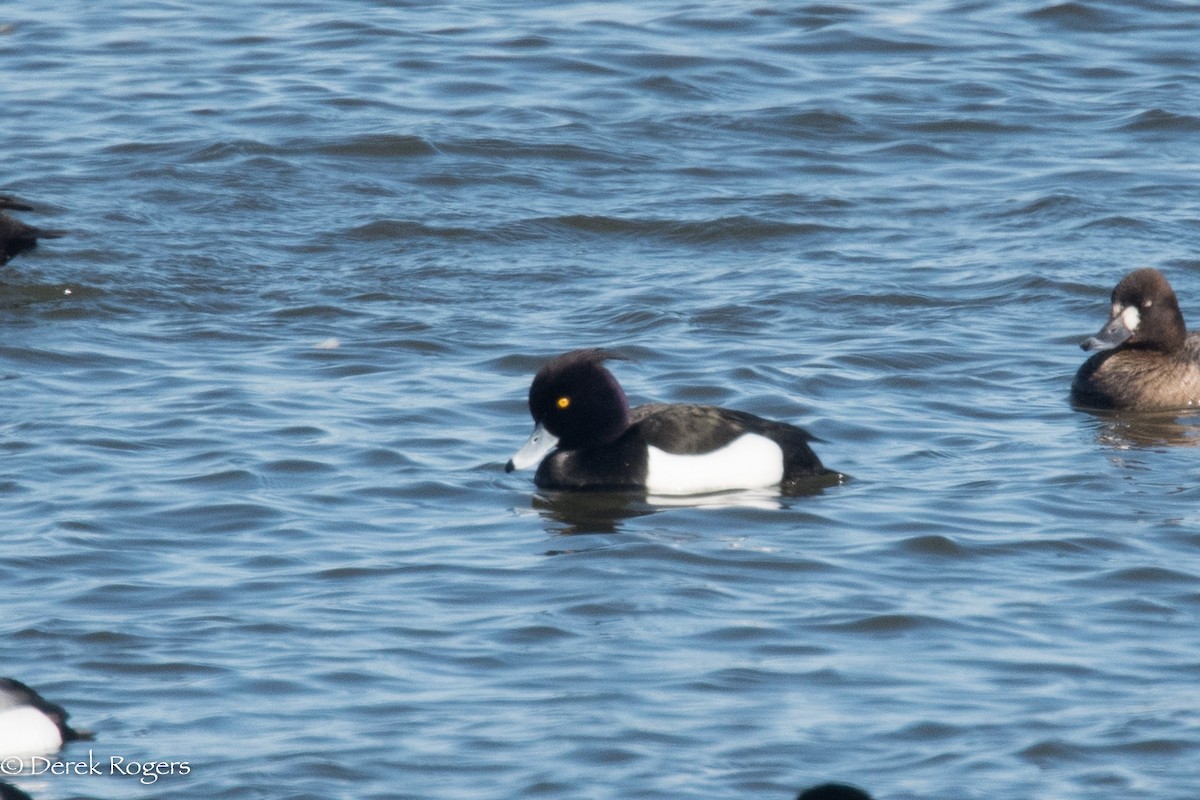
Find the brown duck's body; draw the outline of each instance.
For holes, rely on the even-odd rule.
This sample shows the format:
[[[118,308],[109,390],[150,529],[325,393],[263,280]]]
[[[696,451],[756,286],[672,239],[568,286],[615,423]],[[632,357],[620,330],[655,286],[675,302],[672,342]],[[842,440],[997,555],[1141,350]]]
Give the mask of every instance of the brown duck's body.
[[[1087,360],[1076,375],[1072,388],[1073,399],[1082,405],[1096,408],[1150,410],[1165,410],[1200,406],[1200,333],[1194,332],[1187,336],[1184,347],[1174,352],[1165,352],[1135,348],[1120,348],[1095,354]]]
[[[1086,349],[1108,348],[1090,357],[1079,369],[1072,384],[1072,399],[1077,404],[1093,408],[1158,411],[1200,406],[1200,333],[1188,333],[1174,292],[1162,274],[1152,269],[1139,269],[1127,275],[1112,292],[1112,314],[1104,329],[1081,345]]]

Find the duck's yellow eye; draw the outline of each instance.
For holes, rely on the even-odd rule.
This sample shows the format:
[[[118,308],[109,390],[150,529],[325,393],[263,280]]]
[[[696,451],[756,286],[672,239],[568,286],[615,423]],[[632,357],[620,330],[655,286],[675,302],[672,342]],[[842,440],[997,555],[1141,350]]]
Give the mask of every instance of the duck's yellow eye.
[[[559,409],[565,409],[569,407],[570,403],[570,398],[566,396],[563,396],[557,399],[556,404]]]

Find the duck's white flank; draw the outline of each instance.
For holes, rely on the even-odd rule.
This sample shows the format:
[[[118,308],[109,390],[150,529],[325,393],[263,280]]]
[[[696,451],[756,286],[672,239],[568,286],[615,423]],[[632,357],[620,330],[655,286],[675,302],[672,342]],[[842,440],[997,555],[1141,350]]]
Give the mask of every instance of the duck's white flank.
[[[0,758],[14,757],[19,758],[52,754],[61,749],[63,741],[61,732],[55,723],[44,713],[35,707],[24,705],[6,708],[0,711]]]
[[[720,449],[701,455],[683,455],[671,454],[653,447],[648,447],[647,491],[652,494],[671,495],[698,494],[736,489],[751,489],[771,486],[779,483],[783,476],[783,453],[778,444],[766,437],[756,434],[746,434]]]

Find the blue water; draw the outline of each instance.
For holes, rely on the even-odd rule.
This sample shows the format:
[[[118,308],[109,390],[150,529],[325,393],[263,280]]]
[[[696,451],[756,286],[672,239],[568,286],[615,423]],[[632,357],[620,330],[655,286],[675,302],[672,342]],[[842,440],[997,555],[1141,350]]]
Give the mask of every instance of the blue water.
[[[1066,402],[1082,339],[1104,323],[1111,286],[1136,265],[1163,269],[1191,320],[1200,324],[1200,6],[1183,2],[976,2],[743,4],[294,2],[26,2],[0,5],[1,190],[37,204],[24,221],[70,233],[0,267],[0,586],[0,672],[34,685],[98,737],[64,750],[63,762],[100,761],[104,775],[26,775],[12,779],[40,800],[69,797],[790,800],[799,788],[831,778],[861,784],[882,800],[1053,798],[1188,800],[1200,796],[1200,420],[1091,415]],[[502,466],[531,430],[524,393],[546,358],[581,345],[614,347],[632,358],[613,365],[633,400],[717,402],[809,428],[822,461],[852,478],[807,497],[740,496],[666,506],[639,498],[546,496]],[[189,764],[150,783],[107,768],[113,759]]]

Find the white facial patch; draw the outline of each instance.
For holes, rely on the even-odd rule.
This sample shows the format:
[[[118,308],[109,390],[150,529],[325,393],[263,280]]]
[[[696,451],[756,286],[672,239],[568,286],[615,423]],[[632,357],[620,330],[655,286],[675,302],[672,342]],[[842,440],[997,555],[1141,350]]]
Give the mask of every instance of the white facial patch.
[[[783,476],[783,453],[778,444],[766,437],[755,434],[745,434],[722,448],[705,454],[691,455],[672,454],[649,446],[646,488],[650,494],[673,495],[699,494],[736,489],[750,489],[772,486],[779,483]]]
[[[1120,313],[1120,317],[1123,325],[1131,332],[1136,332],[1140,323],[1140,312],[1136,306],[1126,306]]]
[[[63,742],[61,733],[56,724],[42,712],[31,706],[15,706],[0,711],[0,757],[22,758],[55,753],[62,747]]]

